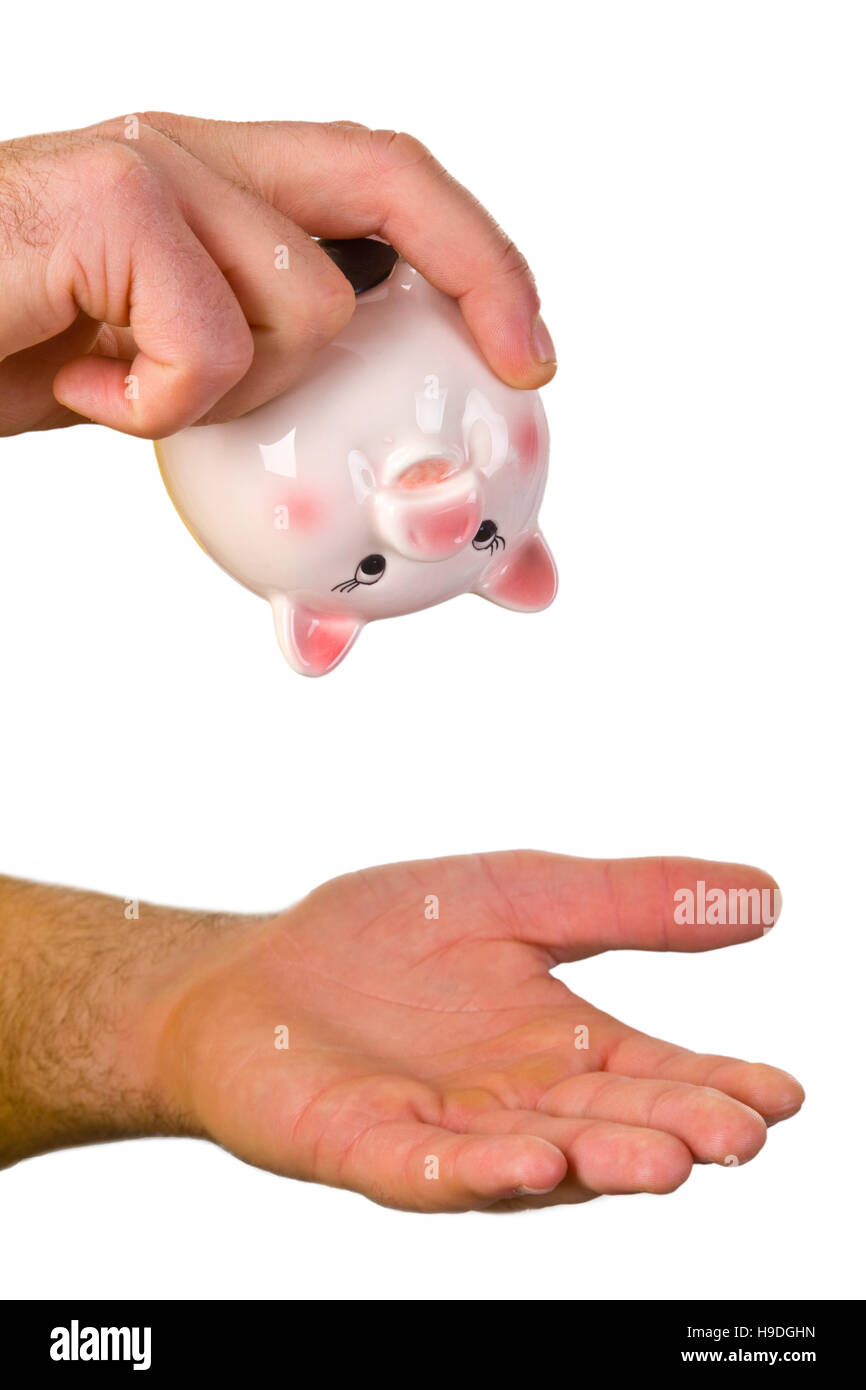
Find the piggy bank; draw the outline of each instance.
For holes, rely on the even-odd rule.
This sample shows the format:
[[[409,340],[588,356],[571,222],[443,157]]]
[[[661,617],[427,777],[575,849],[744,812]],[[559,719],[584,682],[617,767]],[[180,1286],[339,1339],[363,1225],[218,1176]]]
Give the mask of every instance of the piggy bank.
[[[271,603],[279,646],[291,666],[303,675],[320,676],[336,668],[368,621],[411,613],[469,591],[518,612],[545,608],[556,594],[556,570],[537,521],[547,471],[548,431],[539,394],[507,387],[487,366],[465,325],[459,307],[382,242],[321,243],[353,283],[357,294],[354,317],[288,392],[237,420],[187,429],[155,444],[162,477],[181,518],[206,552],[238,581]]]

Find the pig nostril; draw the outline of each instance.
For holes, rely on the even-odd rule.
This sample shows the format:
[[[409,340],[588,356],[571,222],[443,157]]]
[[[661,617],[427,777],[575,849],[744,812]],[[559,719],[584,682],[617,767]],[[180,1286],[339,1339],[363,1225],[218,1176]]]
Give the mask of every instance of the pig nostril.
[[[440,457],[435,457],[418,461],[412,464],[400,474],[397,480],[397,486],[402,489],[410,490],[434,485],[453,475],[457,470],[457,465],[448,459]]]

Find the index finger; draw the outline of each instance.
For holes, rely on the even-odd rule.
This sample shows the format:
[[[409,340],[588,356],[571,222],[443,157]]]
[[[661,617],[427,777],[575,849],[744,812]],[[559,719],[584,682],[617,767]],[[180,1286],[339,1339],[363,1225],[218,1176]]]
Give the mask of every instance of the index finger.
[[[242,180],[312,235],[345,238],[378,234],[385,238],[431,283],[459,301],[466,322],[493,370],[510,385],[534,389],[549,381],[556,371],[554,345],[539,313],[540,301],[535,281],[524,256],[474,196],[451,176],[422,143],[406,133],[370,129],[347,121],[324,124],[301,122],[243,123],[208,121],[166,113],[148,112],[141,118],[227,177]]]

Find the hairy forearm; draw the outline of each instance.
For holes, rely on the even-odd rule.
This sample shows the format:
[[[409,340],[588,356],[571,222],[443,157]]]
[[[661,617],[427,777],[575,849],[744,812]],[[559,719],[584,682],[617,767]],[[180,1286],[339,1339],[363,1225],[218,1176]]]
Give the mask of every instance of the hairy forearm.
[[[242,919],[134,904],[102,895],[30,883],[0,876],[0,1167],[55,1148],[141,1135],[197,1133],[196,1125],[179,1098],[183,1091],[166,1084],[162,1042],[186,979],[202,967],[226,934],[233,935]]]

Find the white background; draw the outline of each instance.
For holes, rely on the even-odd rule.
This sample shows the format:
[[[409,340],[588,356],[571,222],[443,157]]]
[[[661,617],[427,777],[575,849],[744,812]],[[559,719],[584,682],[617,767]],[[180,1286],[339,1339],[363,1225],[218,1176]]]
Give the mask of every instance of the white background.
[[[866,205],[864,201],[864,8],[842,3],[489,3],[185,6],[149,3],[16,6],[5,17],[1,139],[152,107],[221,118],[352,119],[414,132],[494,211],[535,267],[561,367],[545,398],[552,430],[552,473],[542,519],[561,571],[561,597],[545,615],[521,618],[470,597],[368,630],[337,674],[305,682],[282,663],[266,606],[230,581],[192,543],[164,494],[149,445],[92,427],[3,441],[0,475],[1,859],[5,872],[166,902],[226,909],[277,908],[339,871],[385,860],[527,845],[588,855],[689,854],[759,863],[778,876],[786,902],[780,929],[753,945],[693,957],[612,955],[563,972],[576,988],[618,1016],[681,1043],[780,1064],[804,1080],[808,1104],[744,1169],[700,1169],[674,1196],[622,1198],[516,1216],[423,1217],[385,1211],[354,1195],[277,1180],[198,1142],[146,1141],[49,1155],[0,1174],[0,1286],[11,1297],[491,1298],[852,1296],[861,1293],[863,895],[862,574]]]

